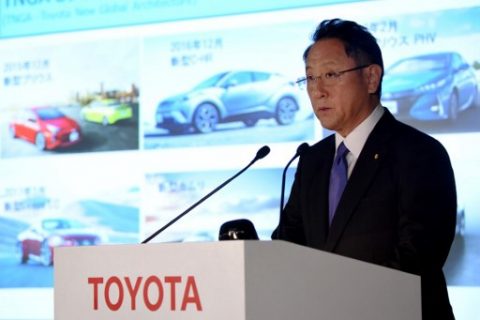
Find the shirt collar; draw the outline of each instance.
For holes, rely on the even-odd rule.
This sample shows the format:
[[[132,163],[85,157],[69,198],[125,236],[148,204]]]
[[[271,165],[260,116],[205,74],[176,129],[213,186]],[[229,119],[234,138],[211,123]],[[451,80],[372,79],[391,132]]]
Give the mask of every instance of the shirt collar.
[[[379,103],[375,108],[368,117],[353,130],[348,136],[344,138],[339,134],[335,132],[335,138],[336,150],[342,141],[351,153],[357,158],[359,157],[360,153],[364,146],[369,135],[382,116],[384,112],[383,108]]]

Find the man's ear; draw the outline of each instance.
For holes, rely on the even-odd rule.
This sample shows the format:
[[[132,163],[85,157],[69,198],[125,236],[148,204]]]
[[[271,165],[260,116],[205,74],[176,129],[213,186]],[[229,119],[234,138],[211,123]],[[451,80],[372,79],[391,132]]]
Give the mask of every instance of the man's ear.
[[[376,92],[380,84],[381,75],[382,73],[382,69],[379,65],[375,64],[371,64],[367,69],[367,76],[368,92],[372,94]]]

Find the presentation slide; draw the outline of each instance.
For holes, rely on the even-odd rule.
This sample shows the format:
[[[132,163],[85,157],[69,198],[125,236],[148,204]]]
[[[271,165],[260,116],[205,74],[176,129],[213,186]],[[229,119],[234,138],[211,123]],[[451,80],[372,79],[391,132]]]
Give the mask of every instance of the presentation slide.
[[[455,172],[458,200],[456,235],[444,270],[456,319],[472,320],[477,312],[480,293],[480,200],[478,193],[480,154],[476,147],[480,144],[480,22],[480,0],[412,1],[259,0],[255,1],[191,0],[0,0],[0,213],[0,319],[53,319],[54,247],[139,243],[249,164],[260,147],[269,145],[270,154],[163,232],[150,242],[217,241],[220,225],[232,219],[252,220],[261,240],[268,240],[279,219],[282,171],[301,143],[312,144],[333,133],[321,127],[313,114],[307,93],[294,82],[305,73],[302,56],[319,21],[334,18],[354,20],[370,29],[383,51],[385,74],[382,89],[382,103],[398,119],[437,138],[449,152]],[[285,195],[287,200],[297,165],[295,161],[288,171]]]

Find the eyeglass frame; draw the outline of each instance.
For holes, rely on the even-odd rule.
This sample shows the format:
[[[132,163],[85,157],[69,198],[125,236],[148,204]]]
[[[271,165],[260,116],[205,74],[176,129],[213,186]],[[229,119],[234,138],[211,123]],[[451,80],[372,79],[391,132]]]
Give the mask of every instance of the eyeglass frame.
[[[366,68],[372,65],[371,62],[370,64],[366,64],[358,66],[352,68],[339,71],[326,72],[318,76],[305,76],[300,78],[295,82],[300,88],[304,88],[308,86],[309,80],[315,82],[319,79],[330,81],[329,80],[335,81],[339,79],[343,74],[361,69]]]

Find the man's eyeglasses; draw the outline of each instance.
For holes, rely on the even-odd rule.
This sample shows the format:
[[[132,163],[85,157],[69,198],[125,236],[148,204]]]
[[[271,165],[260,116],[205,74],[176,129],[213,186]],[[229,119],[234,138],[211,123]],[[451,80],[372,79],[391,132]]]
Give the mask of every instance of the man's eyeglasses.
[[[299,78],[296,82],[299,87],[303,89],[306,86],[313,86],[318,80],[322,80],[324,85],[328,86],[333,85],[339,80],[342,75],[348,72],[359,70],[370,66],[372,64],[361,65],[356,67],[340,71],[333,71],[324,73],[318,76],[309,75],[305,77]]]

